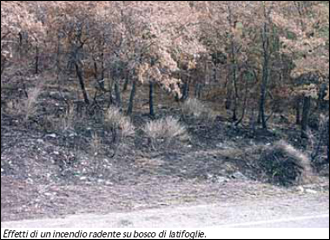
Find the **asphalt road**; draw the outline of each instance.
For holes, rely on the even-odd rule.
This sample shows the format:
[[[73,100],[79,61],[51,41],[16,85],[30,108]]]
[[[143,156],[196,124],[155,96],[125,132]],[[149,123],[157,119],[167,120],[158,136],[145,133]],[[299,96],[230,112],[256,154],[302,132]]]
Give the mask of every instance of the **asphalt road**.
[[[104,215],[88,214],[69,216],[64,218],[54,219],[27,220],[1,223],[1,228],[108,228],[196,228],[211,227],[234,228],[329,228],[329,195],[324,194],[319,196],[313,195],[307,195],[284,198],[274,198],[260,199],[229,203],[220,203],[207,205],[175,207],[145,210],[122,213],[111,213]]]

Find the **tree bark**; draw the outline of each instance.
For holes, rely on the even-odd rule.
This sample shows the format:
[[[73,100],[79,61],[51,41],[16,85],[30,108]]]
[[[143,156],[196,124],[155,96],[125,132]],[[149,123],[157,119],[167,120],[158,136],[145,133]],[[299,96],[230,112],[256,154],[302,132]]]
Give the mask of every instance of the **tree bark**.
[[[269,74],[269,47],[268,30],[267,23],[264,23],[264,25],[262,31],[263,51],[263,72],[262,79],[261,92],[259,110],[259,117],[258,121],[261,122],[262,126],[263,129],[267,130],[267,121],[265,112],[266,96],[268,84]]]
[[[109,107],[114,104],[113,91],[113,84],[114,86],[113,81],[114,83],[113,79],[109,78],[108,81],[108,86],[109,92],[108,90],[109,94],[109,102],[108,107]]]
[[[90,102],[88,94],[85,87],[84,79],[82,71],[77,62],[75,62],[76,73],[78,78],[81,89],[83,94],[84,100],[84,101],[86,104],[90,104]]]
[[[130,115],[128,116],[132,115],[134,106],[134,100],[136,92],[136,82],[137,81],[133,80],[131,92],[129,102],[127,113],[127,115]]]
[[[39,73],[39,48],[40,47],[36,46],[36,50],[35,63],[35,74],[38,75]]]
[[[196,83],[195,86],[195,94],[194,94],[196,99],[200,99],[201,95],[201,91],[202,87],[200,83]]]
[[[301,100],[299,96],[296,100],[296,107],[295,105],[296,109],[296,124],[299,125],[301,124],[301,114],[300,110],[301,106]]]
[[[237,68],[236,63],[234,63],[233,76],[234,93],[234,104],[232,120],[234,122],[238,120],[237,116],[238,100],[238,89],[237,82],[237,78],[236,74],[237,76],[236,70]]]
[[[229,83],[231,89],[229,90],[226,103],[226,108],[228,111],[231,107],[232,101],[232,96],[233,98],[233,105],[234,103],[233,110],[232,121],[235,122],[239,119],[237,118],[238,100],[238,96],[237,75],[237,70],[238,70],[236,58],[237,52],[237,47],[234,38],[233,33],[231,33],[230,38],[230,46],[231,50],[230,55],[230,62],[231,80],[230,85]],[[231,28],[235,28],[236,26],[235,22],[233,21],[233,17],[232,8],[229,2],[228,7],[228,20]],[[232,88],[234,92],[233,94],[232,92]],[[231,95],[234,94],[234,96]]]
[[[233,112],[232,120],[233,122],[237,121],[237,117],[238,99],[238,95],[237,76],[237,70],[236,53],[236,49],[234,40],[232,38],[231,45],[231,55],[232,61],[231,65],[232,77],[232,83],[234,91],[234,98],[233,105],[234,103]]]
[[[245,93],[243,106],[241,118],[235,123],[235,126],[238,126],[244,119],[246,111],[248,96],[248,81],[246,78],[245,87]]]
[[[189,82],[185,82],[183,88],[183,93],[182,100],[184,101],[188,99],[189,97]]]
[[[253,107],[251,111],[250,123],[250,127],[252,132],[252,135],[255,136],[256,130],[256,121],[255,117],[256,119],[255,114],[256,116],[255,112],[255,108]]]
[[[129,78],[127,77],[124,83],[123,90],[123,92],[126,92],[127,91],[129,82]]]
[[[153,94],[154,90],[154,83],[151,81],[150,80],[149,87],[149,105],[150,115],[152,118],[155,117],[154,104]]]
[[[301,129],[301,137],[304,138],[308,138],[308,132],[307,134],[308,129],[309,117],[311,106],[311,97],[307,96],[305,96],[303,102],[303,110],[302,114]]]
[[[118,81],[119,80],[115,80],[115,84],[114,88],[115,92],[116,103],[117,109],[118,107],[121,111],[122,105],[121,94],[120,87]]]

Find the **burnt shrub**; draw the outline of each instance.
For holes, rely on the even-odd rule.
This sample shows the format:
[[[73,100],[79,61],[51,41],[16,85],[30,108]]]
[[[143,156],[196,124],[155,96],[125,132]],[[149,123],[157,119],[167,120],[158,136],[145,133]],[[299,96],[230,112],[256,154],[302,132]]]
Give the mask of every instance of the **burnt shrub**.
[[[295,148],[291,145],[284,141],[279,141],[272,146],[265,148],[260,157],[258,164],[260,168],[262,174],[266,179],[269,182],[276,185],[288,186],[300,184],[307,183],[311,181],[312,172],[310,164],[310,159],[303,153]]]

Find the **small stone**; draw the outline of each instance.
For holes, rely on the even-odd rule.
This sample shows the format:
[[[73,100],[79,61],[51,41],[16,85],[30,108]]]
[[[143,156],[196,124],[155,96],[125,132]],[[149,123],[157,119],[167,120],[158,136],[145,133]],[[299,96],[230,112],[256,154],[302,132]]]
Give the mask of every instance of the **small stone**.
[[[317,191],[310,189],[306,189],[306,193],[313,194],[317,194]]]
[[[215,176],[213,174],[209,174],[209,172],[207,175],[207,179],[211,179]]]
[[[233,177],[231,178],[242,180],[247,180],[248,179],[245,175],[240,172],[236,172],[230,176]]]
[[[106,181],[105,184],[109,186],[112,186],[114,184],[112,182],[108,181]]]
[[[47,136],[45,137],[55,138],[58,136],[54,133],[52,134],[45,135]]]
[[[300,187],[297,187],[297,191],[302,194],[303,193],[305,192],[304,188],[302,186],[298,186]]]
[[[74,132],[73,132],[69,134],[69,137],[74,137],[78,135]]]
[[[228,179],[225,177],[219,176],[216,178],[216,182],[219,183],[223,183],[228,182]]]

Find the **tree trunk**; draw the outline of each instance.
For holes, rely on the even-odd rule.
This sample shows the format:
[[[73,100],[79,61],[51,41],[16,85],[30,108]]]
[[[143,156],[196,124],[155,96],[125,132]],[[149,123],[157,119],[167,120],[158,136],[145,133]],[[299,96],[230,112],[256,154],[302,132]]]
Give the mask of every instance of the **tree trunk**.
[[[36,46],[36,50],[35,63],[35,74],[38,75],[39,73],[39,48],[40,47]]]
[[[106,92],[104,78],[104,72],[103,67],[102,65],[101,68],[101,78],[99,78],[99,71],[96,60],[94,58],[94,74],[93,72],[94,78],[95,80],[98,85],[99,88],[104,92]],[[103,65],[103,63],[101,64]]]
[[[234,122],[238,120],[237,116],[238,100],[238,88],[237,84],[236,69],[238,67],[234,66],[233,75],[234,94],[234,106],[232,120]]]
[[[105,91],[105,78],[104,80],[105,76],[105,72],[104,61],[104,52],[102,52],[101,57],[101,77],[102,81],[100,83],[101,85],[101,89],[102,87]]]
[[[86,91],[83,75],[81,68],[80,68],[78,63],[76,62],[75,64],[76,72],[79,82],[83,95],[84,99],[84,101],[86,104],[90,104],[90,102],[87,91]]]
[[[130,115],[128,116],[132,115],[133,111],[134,104],[134,100],[136,92],[136,82],[137,81],[133,80],[131,93],[130,96],[128,108],[127,113],[127,115]]]
[[[234,104],[232,120],[233,122],[237,121],[237,117],[238,99],[238,94],[237,77],[237,70],[236,53],[236,49],[235,44],[233,39],[232,38],[231,49],[232,65],[231,69],[232,73],[232,83],[234,91]]]
[[[311,106],[311,97],[307,96],[305,96],[303,102],[303,110],[302,114],[301,129],[301,137],[304,138],[308,138],[308,132],[307,134],[308,129],[309,117]]]
[[[252,135],[255,136],[256,130],[256,123],[255,114],[256,116],[255,112],[255,108],[253,106],[253,109],[251,111],[250,123],[250,127],[252,132]]]
[[[230,46],[231,50],[230,55],[230,66],[231,80],[229,85],[230,89],[228,92],[226,104],[226,109],[229,110],[231,109],[232,99],[234,104],[233,109],[232,121],[235,122],[238,120],[237,116],[238,100],[238,96],[237,75],[237,61],[236,57],[237,53],[237,49],[233,33],[231,33],[230,36]],[[235,28],[235,24],[233,18],[232,7],[230,3],[228,5],[228,19],[229,23],[232,28]]]
[[[154,83],[151,81],[150,80],[149,87],[149,103],[150,115],[152,118],[155,117],[154,106],[153,91],[154,93]]]
[[[245,93],[243,106],[241,118],[235,123],[235,126],[238,126],[244,119],[246,111],[247,106],[248,94],[248,81],[246,78],[245,87]]]
[[[200,83],[196,83],[195,88],[195,94],[194,94],[196,99],[200,99],[201,95],[201,89],[202,87]]]
[[[114,88],[115,92],[116,103],[117,109],[118,107],[121,111],[122,105],[121,94],[120,87],[118,81],[119,80],[115,80],[115,84]]]
[[[268,32],[267,23],[264,23],[264,25],[262,31],[263,51],[263,71],[262,80],[261,93],[259,109],[259,117],[258,121],[262,123],[262,128],[266,130],[267,128],[267,121],[265,111],[266,97],[267,89],[269,74],[269,45]]]
[[[225,108],[226,110],[230,110],[231,108],[232,103],[231,96],[231,91],[227,91],[227,97],[225,101]]]
[[[123,92],[126,92],[128,87],[129,82],[129,78],[127,77],[124,83],[123,90]],[[134,83],[133,82],[133,84],[134,84]]]
[[[114,104],[113,91],[113,84],[114,86],[113,82],[114,82],[110,77],[108,80],[109,97],[109,102],[108,107],[109,107]]]
[[[301,99],[298,97],[296,100],[296,107],[295,105],[296,109],[296,124],[299,125],[301,124],[301,114],[300,110],[301,106]]]
[[[183,88],[183,93],[182,100],[184,101],[188,99],[189,97],[189,82],[185,82]]]

